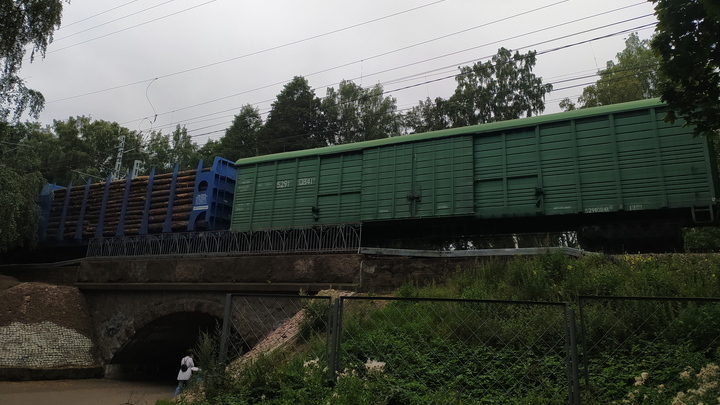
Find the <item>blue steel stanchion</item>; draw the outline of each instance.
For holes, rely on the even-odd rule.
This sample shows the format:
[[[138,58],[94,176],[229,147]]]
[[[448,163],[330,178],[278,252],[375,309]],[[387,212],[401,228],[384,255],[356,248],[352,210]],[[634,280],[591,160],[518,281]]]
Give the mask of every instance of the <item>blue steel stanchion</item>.
[[[140,235],[144,235],[148,234],[148,229],[149,215],[152,199],[152,195],[153,187],[155,172],[155,167],[153,167],[149,175],[146,193],[145,204],[142,220],[139,232]]]
[[[75,234],[74,239],[77,240],[82,240],[83,236],[83,226],[86,212],[87,208],[88,200],[91,184],[91,181],[92,180],[88,179],[85,188],[82,202],[79,217],[76,226]]]
[[[178,176],[179,165],[176,163],[172,178],[167,208],[167,213],[163,227],[163,233],[170,233],[172,230],[172,220],[173,208],[175,196],[176,185]]]
[[[69,203],[69,199],[72,186],[72,181],[66,189],[66,193],[61,216],[59,226],[56,237],[57,240],[63,240],[64,236],[65,220]]]
[[[132,178],[132,172],[129,172],[127,176],[126,182],[120,214],[115,236],[124,236],[125,226],[125,218],[128,204]]]
[[[200,159],[196,171],[195,182],[193,190],[193,194],[191,208],[190,218],[188,222],[187,231],[194,231],[197,213],[196,204],[201,193],[199,189],[199,185],[201,177],[203,166],[203,161],[204,160]],[[203,210],[207,212],[207,209]]]
[[[100,239],[103,235],[103,231],[104,225],[105,215],[107,204],[109,197],[109,191],[112,179],[112,174],[107,179],[105,186],[101,207],[99,216],[98,220],[96,224],[95,237]]]

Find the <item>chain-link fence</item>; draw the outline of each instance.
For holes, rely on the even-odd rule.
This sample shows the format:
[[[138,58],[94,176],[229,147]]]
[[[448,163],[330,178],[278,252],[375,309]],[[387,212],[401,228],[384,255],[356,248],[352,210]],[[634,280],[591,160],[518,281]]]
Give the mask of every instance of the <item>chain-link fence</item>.
[[[615,402],[637,403],[642,399],[666,398],[667,403],[699,403],[695,402],[672,402],[680,393],[680,398],[688,395],[688,390],[702,390],[692,380],[704,367],[720,359],[718,348],[720,341],[720,299],[679,298],[613,297],[594,297],[584,296],[579,299],[581,326],[581,363],[583,402],[603,404]]]
[[[392,378],[397,386],[407,391],[395,393],[396,399],[404,403],[432,403],[434,398],[453,398],[453,403],[474,403],[479,397],[491,402],[508,403],[508,398],[540,404],[570,403],[577,392],[577,372],[573,371],[574,343],[574,316],[564,303],[513,302],[442,299],[413,299],[378,297],[338,297],[332,306],[329,297],[269,296],[233,295],[228,297],[224,327],[221,352],[231,359],[243,354],[234,364],[239,365],[270,352],[289,357],[319,337],[324,346],[320,357],[315,349],[308,358],[316,356],[327,365],[329,379],[333,379],[347,375],[378,371]]]
[[[570,342],[570,315],[565,304],[549,303],[441,299],[342,297],[340,301],[341,327],[334,357],[337,373],[344,373],[378,367],[395,379],[398,387],[409,387],[407,391],[396,396],[403,403],[439,403],[438,398],[453,398],[453,403],[473,403],[482,398],[486,403],[511,403],[531,400],[536,404],[568,403],[573,391]]]
[[[328,329],[330,311],[331,297],[307,297],[295,295],[256,295],[228,294],[226,301],[220,351],[220,359],[223,363],[229,359],[240,359],[240,363],[251,361],[261,354],[273,353],[292,353],[292,350],[281,350],[297,344],[310,343],[311,339],[316,341],[316,336]],[[323,346],[329,345],[327,340]]]
[[[224,352],[238,366],[262,354],[275,353],[286,358],[305,356],[302,361],[317,359],[328,372],[328,380],[336,380],[348,375],[367,375],[377,372],[392,383],[395,403],[492,403],[561,404],[670,403],[678,395],[704,395],[701,376],[709,373],[708,364],[720,361],[720,299],[580,297],[577,303],[579,318],[567,303],[345,296],[335,299],[320,297],[240,295],[228,295],[223,337]]]

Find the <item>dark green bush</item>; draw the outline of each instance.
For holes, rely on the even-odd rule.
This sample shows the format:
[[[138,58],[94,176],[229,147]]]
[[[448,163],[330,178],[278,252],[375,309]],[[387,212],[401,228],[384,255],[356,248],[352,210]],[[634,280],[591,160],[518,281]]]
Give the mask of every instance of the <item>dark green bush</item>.
[[[511,403],[515,404],[566,403],[568,394],[565,384],[565,357],[563,312],[554,306],[543,307],[472,302],[463,303],[374,300],[346,300],[343,324],[341,368],[336,381],[328,381],[323,355],[327,329],[327,303],[308,299],[302,306],[308,313],[300,328],[305,345],[285,348],[283,353],[270,353],[243,367],[239,378],[218,388],[212,404],[420,404]],[[648,395],[648,403],[670,403],[676,393],[693,387],[678,377],[686,366],[698,370],[720,359],[715,348],[720,327],[720,304],[682,301],[614,300],[584,301],[585,333],[579,338],[590,344],[579,349],[581,358],[590,375],[582,380],[582,404],[607,404],[631,399],[630,395]],[[409,298],[423,297],[555,302],[566,301],[576,308],[579,296],[720,297],[720,258],[713,255],[633,255],[611,256],[593,255],[577,258],[555,253],[526,258],[479,261],[469,269],[459,269],[444,283],[420,287],[411,283],[398,288],[397,296]],[[370,371],[371,362],[382,362],[382,372]],[[636,385],[642,375],[650,376],[647,385]]]

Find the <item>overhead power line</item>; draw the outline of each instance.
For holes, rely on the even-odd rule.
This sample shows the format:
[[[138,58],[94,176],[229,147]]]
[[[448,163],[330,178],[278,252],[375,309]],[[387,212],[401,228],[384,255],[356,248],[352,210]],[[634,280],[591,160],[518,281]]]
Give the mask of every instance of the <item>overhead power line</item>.
[[[656,25],[657,22],[619,31],[609,34],[589,39],[542,51],[537,52],[538,55],[554,52],[574,46],[580,45],[585,43],[623,34],[629,32],[633,32],[644,27]],[[416,87],[444,80],[453,79],[459,74],[453,74],[447,76],[410,85],[390,90],[384,92],[384,94],[391,94],[395,92],[401,91]],[[226,128],[217,130],[190,135],[191,138],[195,138],[212,135],[224,132]],[[580,87],[585,87],[596,83],[593,81],[568,86],[552,90],[557,91]],[[585,75],[570,79],[561,80],[555,83],[562,83],[574,80],[580,80],[586,78],[599,76],[599,72],[593,75]],[[225,123],[223,124],[218,124],[196,129],[194,131],[206,129],[216,126],[222,125],[229,126]],[[295,137],[291,136],[288,139]]]
[[[427,81],[393,90],[385,90],[387,94],[453,78],[457,75],[457,66],[470,64],[478,60],[487,59],[495,54],[454,64],[404,77],[403,80],[420,77],[424,77],[432,73],[453,68],[452,73],[437,79]],[[493,44],[534,34],[546,29],[541,29],[469,48],[440,56],[427,59],[369,74],[363,76],[368,77],[416,65],[441,58],[474,50]],[[581,31],[520,47],[517,49],[527,49],[574,36],[621,24],[650,16],[651,14],[641,16]],[[654,22],[647,24],[627,29],[552,49],[536,53],[539,55],[566,48],[634,31],[658,24]],[[282,81],[220,98],[157,114],[161,116],[204,105],[271,87],[286,83],[288,81]],[[339,84],[333,83],[316,87],[315,90]],[[234,108],[220,111],[219,113],[235,111],[239,108]],[[265,101],[250,103],[255,105],[266,102],[270,102],[274,100],[265,100]],[[121,123],[124,125],[138,120],[136,119]],[[397,83],[397,79],[384,84]],[[576,22],[587,18],[582,18],[570,22]],[[551,28],[567,24],[563,23],[549,28]],[[348,80],[352,81],[359,79],[356,77]]]
[[[169,0],[164,2],[123,16],[103,23],[59,38],[53,40],[54,43],[72,37],[110,24],[148,11],[152,9],[157,8],[176,1],[177,0]],[[134,0],[117,7],[108,10],[66,26],[62,26],[61,28],[67,27],[82,21],[85,21],[92,18],[116,9],[138,0]],[[104,37],[105,36],[99,36],[85,42],[87,42]],[[146,24],[144,23],[130,27],[133,28]],[[62,48],[55,51],[58,51],[67,48]],[[116,32],[109,34],[110,35],[121,31],[116,31]],[[73,46],[83,43],[84,42],[72,45]]]
[[[58,32],[69,27],[94,18],[121,8],[130,4],[139,1],[137,0],[132,0],[120,5],[95,14],[85,18],[66,24],[64,24],[55,31]]]
[[[427,43],[433,41],[449,37],[449,36],[454,35],[461,32],[465,32],[475,28],[470,28],[465,30],[459,31],[456,33],[446,35],[406,47],[397,50],[376,55],[370,58],[374,58],[386,55],[390,53],[408,49],[412,47]],[[186,70],[180,72],[176,72],[169,75],[163,76],[159,76],[159,78],[167,77],[192,71],[197,70],[216,65],[216,64],[223,63],[249,56],[250,55],[245,55],[240,57],[232,58],[227,60],[214,63]],[[191,106],[173,110],[173,111],[160,114],[158,115],[167,114],[174,113],[174,112],[199,106],[209,104],[209,103],[221,100],[236,96],[240,94],[245,94],[255,90],[250,90],[244,92],[201,103]],[[367,74],[363,75],[366,77],[379,74],[394,70],[405,68],[409,66],[412,66],[429,61],[427,60],[423,61],[419,61],[408,65],[405,65],[380,72],[373,73],[369,75]],[[426,82],[414,84],[414,85],[403,87],[397,89],[385,91],[389,94],[395,92],[402,91],[403,89],[421,86],[425,85],[430,82]],[[396,79],[392,81],[385,83],[397,83],[401,80],[409,80],[421,76],[421,74],[416,74],[411,76],[407,76],[401,79]],[[149,80],[144,80],[142,81],[116,87],[112,89],[115,89],[141,83],[147,83]],[[208,114],[200,117],[205,117],[228,111],[236,111],[237,107],[232,109],[225,110],[211,114]],[[437,81],[455,77],[457,75],[455,74],[444,77],[433,81]],[[546,28],[547,29],[569,24],[578,20],[573,21]],[[60,100],[56,100],[47,103],[55,102],[78,97],[83,96],[83,95],[79,95]],[[265,88],[285,83],[286,81],[276,83],[274,84],[261,87]],[[549,7],[553,5],[562,3],[569,0],[564,0],[550,5],[541,7],[542,8]],[[557,48],[553,49],[555,50],[563,49],[574,45],[570,45]],[[104,91],[107,91],[111,89],[105,89],[107,90],[98,91],[90,93],[84,95],[94,94]],[[626,6],[621,8],[622,9],[635,6],[639,4],[644,4],[642,3],[638,3],[630,6]],[[280,46],[280,47],[294,44],[304,40],[300,40],[292,43]],[[531,35],[531,33],[527,33],[522,35],[510,38],[513,39],[525,35]],[[331,69],[327,69],[320,72],[312,73],[308,76],[330,70]],[[438,1],[421,7],[425,7],[440,2]],[[615,11],[620,9],[618,9],[598,14],[604,14]],[[205,129],[210,127],[204,127],[202,128],[195,129],[195,131]],[[225,131],[223,130],[214,131],[211,133],[216,133]],[[430,73],[434,73],[438,69],[429,71]],[[580,43],[596,40],[597,38],[586,41]],[[443,55],[442,57],[446,57],[454,54]],[[587,19],[592,17],[585,17],[579,20]],[[451,67],[455,69],[457,68],[457,64]],[[331,31],[330,33],[322,34],[320,35],[328,35],[332,33]],[[262,103],[273,100],[266,100],[259,103]],[[305,40],[314,39],[316,37],[312,37]],[[201,136],[205,134],[192,135],[195,136]],[[485,26],[491,24],[491,23],[482,24]],[[268,49],[269,50],[277,49],[277,47]],[[476,49],[479,47],[474,47],[470,49]],[[548,41],[537,43],[542,44]],[[424,72],[425,75],[429,74],[428,72]],[[518,49],[527,48],[528,47],[522,47]],[[525,12],[520,14],[521,15],[529,12]],[[627,30],[619,33],[628,32]],[[542,53],[553,51],[549,50]],[[348,29],[352,27],[346,27],[345,29]],[[446,69],[449,67],[441,68],[442,69]],[[506,17],[504,20],[511,17]],[[338,31],[345,30],[343,29],[336,31],[340,32]],[[538,29],[535,33],[540,31]],[[619,35],[617,33],[612,35]],[[529,46],[534,46],[538,44],[536,44]],[[637,29],[636,27],[631,30]],[[641,16],[636,18],[642,18]],[[353,64],[358,62],[352,62]],[[348,64],[342,65],[347,66]],[[369,58],[364,58],[366,60]],[[474,61],[478,59],[473,59]],[[487,46],[488,44],[483,45]],[[597,37],[602,38],[604,37]]]
[[[284,44],[228,59],[164,75],[159,75],[154,79],[161,79],[183,74],[245,58],[279,49],[326,36],[393,17],[433,5],[446,1],[444,0],[438,0],[430,3],[367,21],[302,39]],[[45,102],[48,104],[77,98],[131,86],[146,82],[150,79],[125,84],[105,89]],[[119,32],[125,31],[132,28],[149,23],[147,22],[99,37],[93,39],[98,39]],[[88,40],[71,46],[73,46],[92,41]],[[68,47],[57,50],[67,49]],[[210,0],[209,2],[217,0]],[[156,19],[149,22],[158,20]]]
[[[167,18],[173,16],[198,8],[217,1],[218,0],[210,0],[205,2],[182,10],[159,17],[151,20],[128,27],[106,34],[99,36],[80,42],[61,48],[46,52],[46,54],[51,54],[83,44],[90,42],[126,31],[145,25]]]
[[[46,104],[54,103],[114,90],[147,82],[153,79],[161,79],[175,76],[211,67],[257,55],[298,44],[366,25],[431,6],[446,0],[439,0],[399,12],[373,19],[360,23],[351,25],[294,41],[227,59],[171,73],[163,75],[159,75],[151,79],[147,79],[90,92],[54,100],[47,101]],[[501,21],[507,20],[509,18],[527,14],[527,11],[510,17],[488,23],[455,33],[444,36],[446,37]],[[566,2],[571,0],[562,0],[547,6],[542,7],[530,11],[535,11]],[[335,69],[357,63],[357,60],[351,63],[332,68]],[[409,47],[402,48],[401,50],[407,49],[420,44],[416,44]],[[377,55],[366,59],[371,59],[384,55]],[[322,71],[314,73],[315,74],[322,73]],[[424,41],[427,43],[432,41]]]
[[[569,1],[570,0],[562,0],[557,2],[513,15],[452,33],[421,42],[408,46],[362,59],[307,74],[301,75],[304,77],[309,77],[348,66],[364,61],[373,59],[384,56],[438,40],[447,38],[456,35],[504,21],[534,12]],[[201,106],[242,95],[268,88],[270,88],[287,83],[287,79],[279,82],[273,83],[249,90],[200,103],[159,114],[159,116]],[[583,20],[623,9],[636,5],[622,7],[617,9],[572,21],[567,23],[558,25],[559,26]],[[405,66],[410,66],[428,61],[426,60],[411,64]],[[336,85],[339,83],[333,83],[326,86]],[[378,74],[373,72],[370,76]],[[489,45],[485,44],[478,47]],[[546,29],[557,27],[555,26]],[[543,31],[545,29],[536,31]],[[477,47],[469,49],[476,49]],[[357,78],[351,79],[356,80]]]
[[[70,168],[69,164],[72,159],[62,159],[54,162],[45,162],[32,170],[38,170],[42,167],[52,166],[57,170],[61,167]],[[554,85],[598,76],[599,72],[595,74],[578,76],[555,81],[550,84]],[[191,139],[218,134],[225,132],[227,128],[223,128],[189,136]],[[553,91],[556,91],[588,86],[597,83],[594,81],[575,84],[560,88],[554,88]],[[632,72],[639,68],[642,69],[655,67],[658,65],[648,65],[644,66],[637,66],[630,68],[614,70],[614,73]],[[272,142],[282,142],[305,135],[290,135],[286,137],[273,139]],[[222,125],[227,127],[227,123],[222,123],[194,129],[199,131]],[[100,151],[95,156],[104,156],[115,151],[115,147],[111,147],[110,149],[104,152]],[[627,77],[633,76],[633,74],[629,74],[614,78],[608,80],[612,81],[621,80]],[[399,109],[395,112],[401,113],[411,109],[415,106],[403,109]],[[30,146],[21,144],[6,142],[2,143],[20,146]],[[546,103],[563,99],[561,98],[548,100],[547,99]]]

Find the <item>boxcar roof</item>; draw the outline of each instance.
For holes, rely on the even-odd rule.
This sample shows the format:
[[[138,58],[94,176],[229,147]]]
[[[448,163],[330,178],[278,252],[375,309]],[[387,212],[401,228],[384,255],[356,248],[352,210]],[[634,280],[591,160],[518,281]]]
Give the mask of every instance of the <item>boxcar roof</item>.
[[[533,126],[581,118],[664,106],[657,98],[591,108],[518,119],[482,124],[423,133],[419,133],[374,140],[331,146],[272,154],[240,159],[236,162],[236,166],[260,163],[270,161],[290,159],[312,156],[345,153],[379,146],[411,142],[469,134],[475,134],[511,130],[523,127]]]

